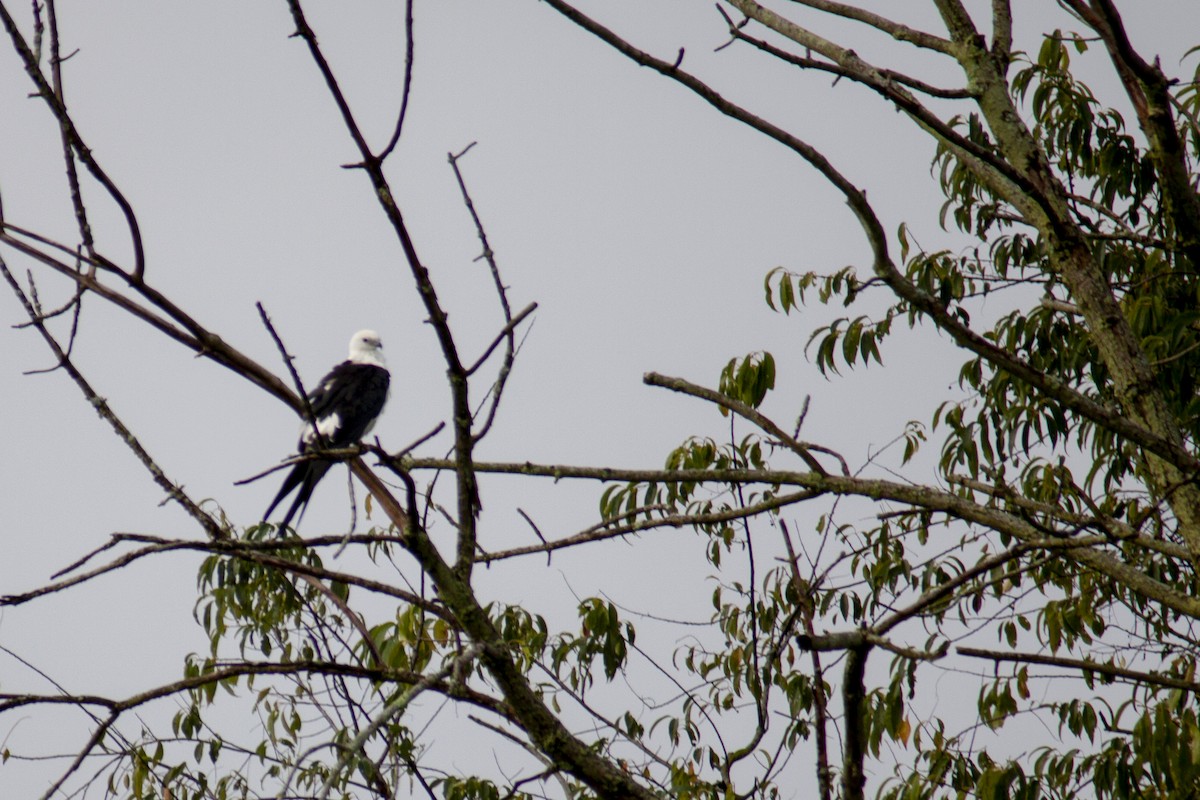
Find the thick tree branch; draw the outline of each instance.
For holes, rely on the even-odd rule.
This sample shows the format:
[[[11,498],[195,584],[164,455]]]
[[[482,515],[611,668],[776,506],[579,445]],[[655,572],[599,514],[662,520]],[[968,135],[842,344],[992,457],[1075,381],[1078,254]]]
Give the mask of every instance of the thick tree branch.
[[[351,462],[352,469],[380,504],[382,509],[403,533],[405,546],[417,561],[462,630],[480,649],[480,661],[496,682],[513,711],[513,717],[548,758],[589,785],[600,797],[654,800],[655,795],[608,759],[596,753],[567,729],[532,686],[526,673],[515,663],[507,645],[475,595],[468,578],[462,571],[447,564],[423,528],[410,518],[384,485],[360,458]],[[454,469],[459,465],[457,457],[447,468]]]
[[[1073,11],[1100,36],[1138,117],[1139,125],[1150,143],[1149,155],[1157,174],[1163,205],[1180,250],[1185,254],[1193,270],[1200,270],[1200,198],[1195,189],[1185,146],[1180,138],[1173,110],[1170,83],[1157,63],[1148,63],[1132,46],[1118,10],[1112,0],[1063,0],[1064,4]]]
[[[1013,32],[1012,30],[1013,20],[1010,0],[992,0],[992,31],[993,29],[991,52],[999,64],[1006,64],[1012,59]]]
[[[1071,407],[1127,439],[1135,427],[1149,436],[1131,439],[1150,452],[1142,458],[1155,499],[1166,499],[1178,520],[1180,534],[1189,548],[1194,569],[1200,569],[1200,486],[1194,485],[1195,459],[1186,446],[1180,427],[1158,384],[1139,337],[1135,335],[1084,232],[1072,216],[1068,190],[1054,170],[1040,141],[1024,122],[1004,73],[1005,64],[998,64],[984,46],[966,10],[958,0],[934,0],[957,46],[956,55],[971,84],[979,89],[979,107],[1005,160],[1017,167],[1044,200],[1025,220],[1038,229],[1052,269],[1068,288],[1088,326],[1088,335],[1111,375],[1112,387],[1122,409],[1115,419],[1103,421],[1076,407]],[[1062,403],[1066,397],[1031,381],[1032,385]],[[1091,14],[1096,10],[1074,0],[1071,7]],[[1024,376],[995,361],[991,362],[1025,380]],[[1096,1],[1116,14],[1107,0]],[[1100,15],[1107,24],[1115,17]],[[1170,116],[1169,102],[1163,111]]]
[[[865,667],[871,647],[865,643],[851,647],[848,651],[843,673],[842,695],[845,718],[845,729],[843,746],[842,785],[841,797],[845,800],[864,800],[867,717],[865,713]]]

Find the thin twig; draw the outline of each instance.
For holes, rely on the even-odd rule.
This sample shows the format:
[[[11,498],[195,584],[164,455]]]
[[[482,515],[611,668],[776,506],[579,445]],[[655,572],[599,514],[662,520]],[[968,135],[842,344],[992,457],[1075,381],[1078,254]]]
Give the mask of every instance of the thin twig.
[[[97,577],[112,573],[140,559],[167,552],[195,552],[228,556],[293,573],[358,587],[370,592],[408,603],[450,622],[454,617],[445,608],[414,593],[352,574],[309,565],[273,555],[274,550],[294,548],[299,544],[307,548],[341,546],[343,537],[339,535],[307,539],[277,540],[251,543],[229,539],[200,541],[196,540],[169,540],[129,534],[113,534],[118,541],[149,542],[146,546],[118,556],[111,561],[87,572],[18,594],[0,596],[0,606],[18,606],[90,581]],[[352,543],[371,545],[383,543],[404,544],[399,537],[380,535],[358,535],[351,538]]]
[[[539,540],[546,549],[547,561],[547,566],[550,566],[552,562],[552,551],[549,543],[529,514],[520,508],[516,508],[518,513],[529,525]]]
[[[303,384],[302,380],[294,366],[294,358],[288,351],[281,338],[274,327],[262,303],[257,301],[255,305],[262,321],[277,348],[293,382],[294,387],[303,407],[305,422],[310,425],[315,441],[319,447],[324,447],[327,443],[317,426],[314,410],[311,405],[311,399]]]
[[[607,540],[654,529],[691,527],[738,520],[768,512],[816,497],[820,492],[805,491],[781,495],[742,507],[713,512],[668,514],[658,517],[645,518],[621,524],[614,520],[606,520],[573,535],[546,542],[541,545],[530,545],[491,553],[478,557],[479,561],[485,563],[544,552],[548,554],[554,551],[592,542]],[[647,506],[633,511],[644,512],[666,508],[661,506]],[[633,517],[632,513],[621,518],[626,519]]]
[[[496,258],[459,166],[459,161],[476,145],[473,141],[457,154],[448,153],[448,159],[456,178],[465,205],[473,221],[482,249],[481,256],[488,264],[505,321],[505,325],[499,336],[474,365],[466,370],[466,375],[470,376],[484,362],[501,340],[505,343],[505,355],[492,387],[488,411],[481,427],[472,434],[472,441],[477,443],[483,439],[493,425],[516,354],[514,331],[516,325],[507,296],[507,290],[501,278]],[[536,308],[535,302],[522,312],[522,318]]]
[[[510,340],[516,327],[538,307],[537,302],[532,302],[510,319],[476,361],[466,371],[469,377],[481,367],[500,344],[507,339]]]
[[[371,450],[369,446],[358,443],[346,447],[320,449],[314,448],[308,449],[303,453],[292,455],[273,466],[248,477],[232,482],[236,486],[247,485],[277,472],[299,464],[314,460],[337,461],[347,461]]]
[[[681,379],[647,372],[643,377],[643,382],[648,385],[660,387],[710,401],[748,420],[798,455],[812,470],[820,475],[827,475],[826,469],[811,455],[812,446],[795,440],[772,421],[756,409],[731,397]]]
[[[398,144],[404,127],[410,97],[415,59],[414,17],[413,12],[414,0],[406,0],[405,7],[405,32],[406,44],[405,65],[401,103],[397,121],[391,138],[379,155],[380,161],[386,160]]]
[[[445,421],[440,421],[430,431],[420,437],[391,455],[392,458],[401,459],[432,438],[442,431],[445,426]]]
[[[95,257],[95,245],[87,210],[83,200],[76,163],[76,157],[68,125],[60,119],[60,136],[69,191],[83,248],[90,256]],[[62,72],[62,59],[60,55],[60,41],[57,18],[56,0],[46,0],[47,17],[50,35],[50,62],[52,86],[60,106],[65,110],[67,106],[64,90]]]

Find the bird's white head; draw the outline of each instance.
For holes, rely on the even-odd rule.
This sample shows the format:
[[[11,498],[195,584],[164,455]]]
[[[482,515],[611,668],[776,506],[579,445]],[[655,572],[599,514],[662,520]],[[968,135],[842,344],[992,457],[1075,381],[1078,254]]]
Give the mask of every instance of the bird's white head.
[[[381,367],[387,367],[382,352],[382,343],[378,333],[370,329],[357,331],[349,342],[349,361],[361,364],[371,364]]]

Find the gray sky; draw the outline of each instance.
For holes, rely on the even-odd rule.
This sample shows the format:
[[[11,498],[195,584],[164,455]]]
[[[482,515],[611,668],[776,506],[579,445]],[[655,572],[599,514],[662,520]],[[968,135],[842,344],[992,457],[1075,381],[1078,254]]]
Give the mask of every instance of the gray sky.
[[[780,362],[780,388],[766,410],[786,423],[812,394],[806,437],[841,451],[855,467],[945,396],[957,370],[946,343],[926,334],[895,339],[885,351],[886,368],[826,382],[803,357],[809,331],[838,312],[817,308],[786,318],[763,305],[762,277],[774,266],[825,271],[867,262],[862,236],[838,195],[785,149],[724,118],[675,84],[629,63],[537,1],[417,3],[417,73],[408,124],[389,174],[466,356],[471,359],[502,325],[473,229],[445,156],[479,142],[461,164],[516,305],[541,304],[516,366],[499,423],[478,454],[485,459],[655,467],[688,434],[724,435],[724,421],[705,404],[642,386],[641,373],[653,370],[712,385],[728,358],[767,348]],[[391,403],[374,434],[398,448],[448,417],[448,399],[439,354],[394,241],[362,173],[339,168],[356,154],[282,3],[114,1],[62,4],[69,103],[86,141],[138,211],[148,253],[148,280],[237,347],[283,373],[253,305],[263,301],[310,385],[343,355],[351,332],[369,326],[381,332],[394,379]],[[118,530],[198,537],[194,524],[173,507],[62,374],[22,377],[51,360],[37,335],[8,328],[24,318],[10,293],[0,291],[0,398],[9,420],[0,519],[8,556],[0,560],[0,594],[31,588]],[[298,423],[285,406],[91,298],[82,321],[77,363],[170,475],[196,498],[212,498],[239,524],[254,523],[276,489],[275,477],[245,488],[231,485],[289,453]],[[925,248],[958,245],[935,226],[940,197],[928,170],[932,148],[903,119],[859,90],[773,64],[738,46],[713,54],[726,37],[713,6],[677,0],[607,0],[584,5],[637,44],[665,57],[686,46],[685,67],[819,147],[869,193],[890,232],[907,220]],[[72,689],[119,695],[179,676],[182,653],[203,648],[202,632],[191,620],[196,560],[179,557],[133,568],[78,590],[0,615],[0,642]],[[567,554],[500,567],[483,575],[484,596],[531,602],[548,615],[573,605],[566,584],[583,593],[679,580],[671,595],[628,593],[669,616],[707,618],[710,587],[696,540],[671,532],[670,544],[607,545],[600,570]],[[0,49],[0,188],[10,221],[69,241],[73,228],[54,128],[9,47]],[[401,3],[311,3],[310,18],[372,143],[384,141],[395,119],[403,63]],[[571,533],[594,522],[599,490],[495,480],[484,484],[484,546],[493,549],[533,541],[513,508],[526,508],[548,535]],[[1170,72],[1197,26],[1192,2],[1154,2],[1154,20],[1129,20],[1136,44],[1163,52]],[[303,524],[307,534],[346,525],[345,473],[338,469],[321,488]],[[128,246],[111,208],[95,189],[89,195],[102,250],[124,259]],[[25,796],[44,784],[44,766],[0,766],[0,795]],[[46,690],[44,681],[0,652],[0,691]],[[45,734],[40,715],[0,727],[14,749]],[[890,42],[858,36],[852,45],[867,58],[898,52]],[[47,305],[67,297],[64,285],[42,274],[38,283]],[[444,434],[421,452],[439,456],[449,444]],[[796,511],[806,531],[818,510]],[[1044,16],[1053,3],[1023,3]]]

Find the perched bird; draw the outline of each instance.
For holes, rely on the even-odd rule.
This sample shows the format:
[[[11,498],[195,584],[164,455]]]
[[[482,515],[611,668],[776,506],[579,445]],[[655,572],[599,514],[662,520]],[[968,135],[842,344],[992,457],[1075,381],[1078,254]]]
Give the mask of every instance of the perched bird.
[[[323,446],[316,433],[323,438],[325,448],[340,448],[355,444],[372,429],[388,398],[390,377],[385,364],[380,336],[372,330],[360,330],[350,339],[348,359],[334,367],[308,396],[315,424],[304,422],[298,446],[299,454]],[[280,490],[263,516],[264,522],[285,497],[298,487],[298,492],[279,527],[286,527],[299,510],[302,516],[315,487],[332,465],[333,461],[314,459],[297,464],[287,476]]]

